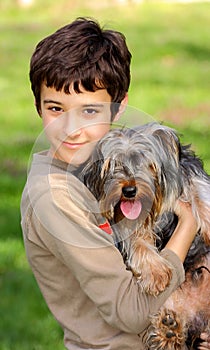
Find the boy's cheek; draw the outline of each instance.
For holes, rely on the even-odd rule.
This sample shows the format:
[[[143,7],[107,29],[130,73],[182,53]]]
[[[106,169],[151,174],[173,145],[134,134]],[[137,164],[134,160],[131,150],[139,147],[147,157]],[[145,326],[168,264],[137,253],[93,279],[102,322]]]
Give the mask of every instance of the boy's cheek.
[[[55,118],[43,115],[42,117],[43,125],[45,132],[45,133],[49,134],[53,134],[57,133],[58,134],[62,129],[63,131],[64,126],[64,122],[62,118]]]
[[[100,140],[101,138],[107,134],[110,130],[111,125],[108,121],[107,123],[98,123],[97,125],[93,126],[92,127],[91,134],[92,132],[92,139],[96,141]]]

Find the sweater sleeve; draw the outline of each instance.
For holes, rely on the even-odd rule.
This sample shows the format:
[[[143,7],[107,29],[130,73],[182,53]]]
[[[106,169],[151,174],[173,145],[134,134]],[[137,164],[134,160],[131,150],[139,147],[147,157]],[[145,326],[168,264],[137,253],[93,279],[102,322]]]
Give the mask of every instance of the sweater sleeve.
[[[88,195],[84,193],[84,189],[78,193],[78,187],[72,184],[70,193],[68,188],[51,185],[51,192],[42,193],[33,203],[33,213],[31,219],[47,249],[68,267],[77,279],[82,289],[92,302],[93,301],[102,317],[108,324],[125,332],[140,334],[149,324],[149,316],[157,311],[174,290],[183,282],[184,274],[182,263],[172,251],[165,249],[161,254],[171,263],[172,269],[172,280],[166,290],[155,297],[145,294],[133,276],[131,272],[127,270],[121,255],[113,243],[112,237],[98,227],[97,217],[97,213],[90,210],[88,199]]]

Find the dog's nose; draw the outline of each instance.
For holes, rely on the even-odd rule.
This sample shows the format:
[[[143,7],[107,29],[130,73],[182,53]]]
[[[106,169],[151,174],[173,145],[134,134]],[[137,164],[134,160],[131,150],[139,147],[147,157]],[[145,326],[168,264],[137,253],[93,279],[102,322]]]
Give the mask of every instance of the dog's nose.
[[[123,195],[127,198],[134,198],[136,194],[137,190],[135,186],[125,186],[127,187],[123,187],[122,190]]]

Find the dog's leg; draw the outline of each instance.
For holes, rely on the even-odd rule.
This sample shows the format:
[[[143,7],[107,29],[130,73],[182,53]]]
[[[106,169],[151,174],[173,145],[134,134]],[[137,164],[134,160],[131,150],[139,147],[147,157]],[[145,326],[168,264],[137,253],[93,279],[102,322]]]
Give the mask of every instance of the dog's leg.
[[[185,328],[184,321],[179,318],[175,311],[168,309],[163,307],[158,314],[152,317],[151,321],[151,325],[149,328],[147,336],[147,346],[149,350],[183,350],[187,349],[185,342]]]
[[[150,244],[147,239],[139,237],[131,240],[128,257],[128,263],[127,261],[129,267],[137,278],[144,291],[152,295],[157,295],[161,292],[167,287],[170,282],[172,276],[171,267],[169,263],[159,254],[153,244]]]

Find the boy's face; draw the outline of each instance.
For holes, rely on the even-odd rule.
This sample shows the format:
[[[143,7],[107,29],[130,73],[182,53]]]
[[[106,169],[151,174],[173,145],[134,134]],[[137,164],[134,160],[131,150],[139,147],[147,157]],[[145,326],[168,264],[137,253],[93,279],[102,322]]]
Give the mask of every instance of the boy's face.
[[[42,116],[45,132],[47,137],[50,142],[50,153],[53,157],[74,165],[79,165],[88,159],[94,147],[96,142],[100,139],[110,130],[111,118],[110,106],[111,98],[105,89],[98,90],[94,92],[87,91],[80,87],[81,93],[76,93],[70,86],[70,94],[67,94],[62,91],[57,91],[53,88],[50,88],[43,84],[41,90],[41,106],[40,115]]]

